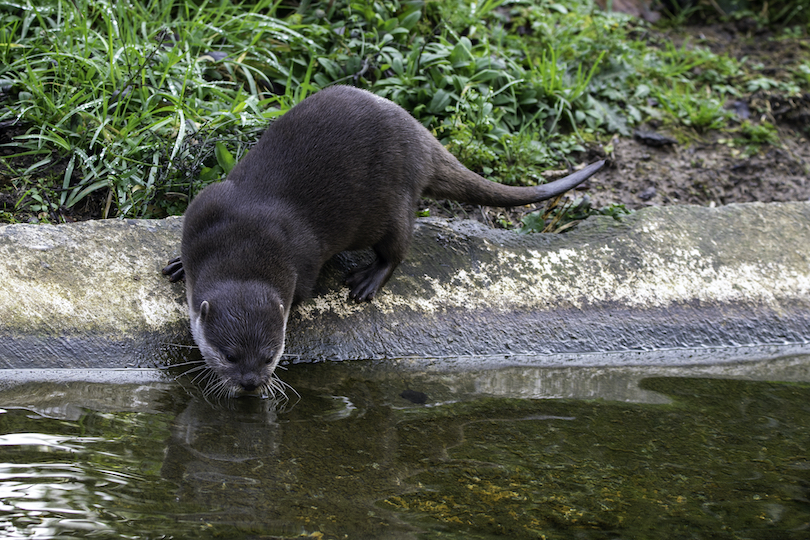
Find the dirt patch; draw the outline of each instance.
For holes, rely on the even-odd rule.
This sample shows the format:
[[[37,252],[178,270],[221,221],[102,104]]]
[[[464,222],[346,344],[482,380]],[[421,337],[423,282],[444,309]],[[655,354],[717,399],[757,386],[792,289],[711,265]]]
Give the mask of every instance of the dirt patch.
[[[660,148],[649,147],[633,139],[615,139],[612,165],[590,184],[589,194],[596,208],[612,204],[623,204],[629,209],[638,209],[646,206],[674,204],[721,205],[745,202],[778,202],[810,200],[810,147],[806,138],[791,134],[783,138],[781,146],[766,146],[754,155],[746,156],[739,147],[727,144],[728,136],[714,134],[706,140],[688,145],[673,145]]]
[[[789,129],[782,129],[780,145],[764,145],[755,154],[747,155],[744,148],[732,144],[729,134],[710,134],[702,140],[689,143],[652,147],[632,138],[614,138],[609,144],[614,148],[608,155],[608,166],[564,197],[562,204],[587,195],[592,209],[621,205],[630,211],[650,206],[692,204],[704,206],[718,206],[732,203],[810,201],[810,141]],[[426,201],[425,207],[433,216],[452,217],[468,217],[495,226],[502,226],[506,221],[516,225],[533,207],[507,209],[486,207],[482,208],[445,201],[437,203]],[[585,161],[604,155],[603,147],[594,147]],[[545,209],[548,203],[540,203],[536,208]]]

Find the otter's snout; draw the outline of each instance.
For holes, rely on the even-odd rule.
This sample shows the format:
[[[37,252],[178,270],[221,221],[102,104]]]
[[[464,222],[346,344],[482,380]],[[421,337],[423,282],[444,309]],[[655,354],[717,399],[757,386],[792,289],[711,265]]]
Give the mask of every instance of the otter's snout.
[[[246,373],[241,376],[238,383],[244,391],[249,393],[254,391],[264,384],[263,378],[259,374],[251,372],[252,373]]]

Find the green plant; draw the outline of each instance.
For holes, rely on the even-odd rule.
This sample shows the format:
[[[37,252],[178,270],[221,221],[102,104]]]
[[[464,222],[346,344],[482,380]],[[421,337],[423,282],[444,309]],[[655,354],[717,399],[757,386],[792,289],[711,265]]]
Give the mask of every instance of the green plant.
[[[199,189],[224,177],[258,137],[265,124],[317,90],[334,83],[364,87],[403,106],[474,170],[504,183],[539,183],[545,169],[576,160],[587,142],[603,140],[614,134],[630,135],[635,125],[655,119],[699,133],[736,127],[722,102],[761,89],[794,95],[810,91],[810,68],[805,57],[787,80],[752,64],[689,42],[674,46],[646,24],[623,15],[594,9],[592,0],[445,0],[323,0],[292,4],[271,0],[251,4],[189,0],[133,0],[125,4],[101,0],[0,1],[0,122],[15,124],[14,139],[5,146],[13,176],[21,211],[38,217],[46,207],[53,221],[77,208],[93,208],[95,216],[148,217],[179,213]],[[797,0],[771,1],[769,14],[800,21]],[[741,130],[750,143],[760,137]]]
[[[736,130],[739,136],[734,137],[731,142],[732,145],[744,147],[744,155],[752,155],[758,152],[763,145],[775,145],[779,144],[779,140],[776,127],[772,124],[768,122],[753,123],[747,119]]]
[[[768,122],[762,122],[758,124],[755,124],[749,121],[744,121],[740,127],[740,131],[744,138],[754,144],[774,144],[778,142],[778,139],[776,127],[772,124]]]
[[[807,62],[800,65],[795,69],[794,74],[795,78],[797,79],[806,87],[810,86],[810,62]]]
[[[523,217],[518,232],[522,234],[537,232],[547,232],[561,233],[571,228],[584,219],[591,215],[602,215],[611,217],[619,222],[624,216],[632,213],[622,204],[614,204],[598,209],[592,209],[590,198],[586,195],[572,201],[566,199],[562,196],[550,201],[542,212],[531,212]]]
[[[670,121],[674,121],[695,129],[700,133],[723,127],[732,116],[730,112],[726,110],[720,100],[712,97],[704,97],[693,93],[688,84],[680,85],[676,84],[669,88],[665,88],[658,91],[657,96],[660,106],[668,115]]]
[[[7,61],[0,74],[17,91],[14,103],[3,110],[2,118],[13,118],[30,127],[27,133],[16,137],[17,157],[37,152],[47,156],[25,171],[22,176],[29,179],[59,160],[66,162],[56,196],[50,202],[51,206],[70,208],[97,192],[107,193],[102,215],[139,216],[162,214],[162,194],[177,189],[177,163],[187,159],[200,125],[219,134],[239,139],[235,129],[254,131],[274,113],[266,108],[280,99],[259,100],[259,81],[266,77],[242,52],[257,49],[266,68],[293,79],[291,74],[262,43],[262,38],[307,44],[307,40],[283,23],[259,13],[273,4],[261,2],[248,13],[228,13],[227,5],[199,12],[174,12],[175,2],[160,0],[147,6],[79,0],[74,3],[51,3],[34,7],[28,4],[18,19],[6,25],[0,37],[13,33],[19,47],[0,46],[0,52]],[[172,29],[155,22],[154,12],[174,17]],[[45,185],[28,189],[29,197],[44,191]],[[42,203],[28,205],[36,213]]]

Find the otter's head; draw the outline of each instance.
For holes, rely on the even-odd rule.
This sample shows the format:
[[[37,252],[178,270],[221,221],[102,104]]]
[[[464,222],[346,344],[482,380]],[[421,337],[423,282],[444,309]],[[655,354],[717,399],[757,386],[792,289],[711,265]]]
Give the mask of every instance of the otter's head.
[[[208,297],[189,300],[192,334],[208,366],[219,377],[211,391],[225,395],[232,396],[248,393],[275,395],[276,391],[282,388],[283,383],[272,378],[284,349],[286,324],[289,313],[289,308],[274,289],[258,282],[229,282],[219,284],[214,292]]]

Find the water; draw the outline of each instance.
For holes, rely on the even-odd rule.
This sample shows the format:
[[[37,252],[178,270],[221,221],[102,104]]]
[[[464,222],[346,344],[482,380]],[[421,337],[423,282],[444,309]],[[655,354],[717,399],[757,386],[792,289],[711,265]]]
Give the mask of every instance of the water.
[[[525,367],[452,373],[384,369],[379,363],[292,365],[281,376],[301,394],[282,407],[254,398],[211,404],[187,380],[169,381],[148,372],[92,372],[5,373],[0,392],[0,538],[319,538],[382,539],[429,538],[666,539],[693,538],[808,539],[810,528],[810,355],[733,365],[668,368]]]

